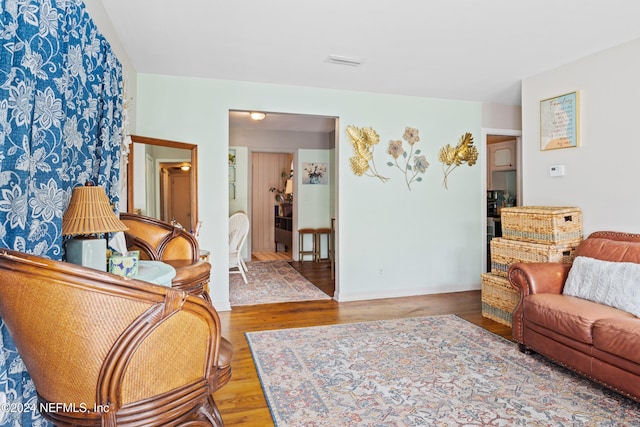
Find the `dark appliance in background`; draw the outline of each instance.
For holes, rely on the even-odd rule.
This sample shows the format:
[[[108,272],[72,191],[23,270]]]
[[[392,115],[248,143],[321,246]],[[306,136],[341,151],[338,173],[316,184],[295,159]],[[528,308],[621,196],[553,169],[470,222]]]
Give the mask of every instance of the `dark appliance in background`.
[[[491,272],[491,258],[490,243],[493,238],[502,236],[501,222],[501,218],[497,208],[502,206],[504,199],[504,192],[501,190],[488,190],[487,193],[487,272]]]
[[[501,206],[504,199],[504,191],[500,190],[487,190],[487,216],[492,217],[499,217],[498,211],[498,207]]]

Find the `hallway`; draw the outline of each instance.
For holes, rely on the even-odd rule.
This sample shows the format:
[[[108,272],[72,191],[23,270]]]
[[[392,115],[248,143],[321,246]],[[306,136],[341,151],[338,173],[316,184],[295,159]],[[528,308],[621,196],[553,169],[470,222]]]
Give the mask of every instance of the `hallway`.
[[[297,270],[304,277],[329,296],[333,297],[335,290],[335,281],[331,276],[331,266],[329,262],[321,262],[319,263],[307,261],[306,262],[292,261],[292,252],[254,252],[252,255],[252,261],[265,261],[284,260],[289,262],[293,268]]]

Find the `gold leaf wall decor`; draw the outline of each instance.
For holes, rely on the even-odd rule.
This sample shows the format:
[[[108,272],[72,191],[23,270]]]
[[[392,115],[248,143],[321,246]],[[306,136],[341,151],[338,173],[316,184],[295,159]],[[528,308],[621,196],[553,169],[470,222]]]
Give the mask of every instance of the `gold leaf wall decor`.
[[[439,160],[443,165],[443,171],[444,175],[443,180],[443,186],[448,189],[447,177],[457,167],[465,163],[472,167],[477,162],[478,156],[477,148],[473,144],[473,136],[468,132],[461,137],[457,146],[453,147],[448,144],[439,151]]]
[[[351,168],[355,175],[360,176],[369,176],[379,178],[382,182],[386,182],[389,178],[383,176],[378,173],[373,156],[374,146],[379,143],[379,136],[375,130],[369,127],[365,128],[360,128],[350,125],[346,129],[346,133],[353,148],[354,155],[350,159]]]

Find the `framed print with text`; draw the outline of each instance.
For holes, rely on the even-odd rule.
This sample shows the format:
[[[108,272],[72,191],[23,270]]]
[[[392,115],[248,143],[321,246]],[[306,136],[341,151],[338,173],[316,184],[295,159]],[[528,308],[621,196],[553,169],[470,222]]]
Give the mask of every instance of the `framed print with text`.
[[[540,148],[542,151],[546,150],[579,147],[579,91],[569,93],[540,101]]]

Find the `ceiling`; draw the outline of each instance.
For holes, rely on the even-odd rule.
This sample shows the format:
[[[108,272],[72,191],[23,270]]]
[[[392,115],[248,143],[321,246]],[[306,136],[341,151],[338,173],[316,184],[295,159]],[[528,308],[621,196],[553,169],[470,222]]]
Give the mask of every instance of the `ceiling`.
[[[347,0],[302,1],[298,0],[180,0],[101,0],[137,72],[291,85],[519,105],[522,79],[559,66],[585,56],[640,37],[640,2],[635,0]],[[363,60],[359,67],[332,64],[327,61],[330,54]]]

